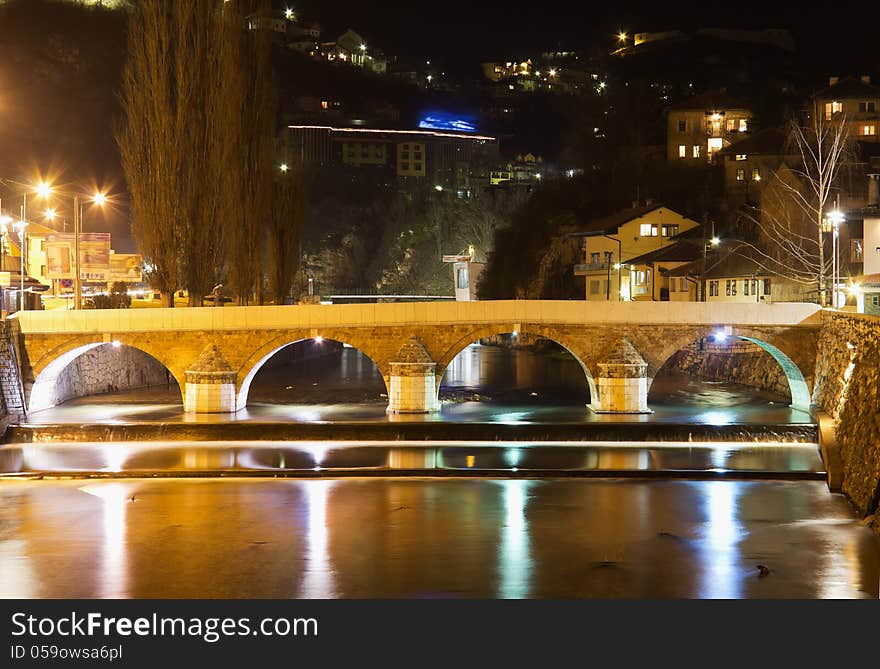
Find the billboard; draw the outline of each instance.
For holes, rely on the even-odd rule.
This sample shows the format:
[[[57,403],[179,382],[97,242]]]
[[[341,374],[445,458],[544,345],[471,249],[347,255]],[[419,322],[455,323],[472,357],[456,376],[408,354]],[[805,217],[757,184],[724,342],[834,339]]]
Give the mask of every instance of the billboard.
[[[473,118],[465,117],[464,118],[444,112],[437,111],[429,113],[421,118],[418,125],[419,128],[469,133],[473,133],[477,132],[477,128]]]
[[[80,233],[80,276],[82,281],[106,282],[110,280],[110,250],[111,238],[110,233]],[[73,279],[74,234],[60,233],[46,237],[45,247],[47,263],[47,274],[49,279]]]
[[[140,254],[125,254],[115,253],[110,255],[110,282],[117,282],[139,283],[142,281],[141,268],[142,259]]]

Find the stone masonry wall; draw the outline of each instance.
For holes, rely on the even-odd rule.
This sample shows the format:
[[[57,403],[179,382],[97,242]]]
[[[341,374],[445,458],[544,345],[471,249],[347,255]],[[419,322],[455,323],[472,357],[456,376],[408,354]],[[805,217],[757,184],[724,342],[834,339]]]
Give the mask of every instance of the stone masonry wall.
[[[697,378],[715,381],[726,381],[760,389],[791,399],[790,388],[786,377],[781,367],[771,356],[758,346],[749,342],[729,340],[723,344],[706,343],[701,346],[700,342],[695,342],[675,354],[668,364],[667,369]],[[808,370],[803,371],[808,376]]]
[[[56,384],[54,403],[59,404],[71,398],[167,384],[175,380],[166,373],[165,367],[153,358],[140,350],[129,347],[116,348],[108,343],[86,352],[74,359],[60,375]]]
[[[0,424],[4,429],[7,423],[18,419],[24,412],[22,390],[15,346],[13,342],[16,335],[9,322],[0,321]]]
[[[865,515],[877,514],[880,494],[880,317],[852,314],[827,313],[823,314],[823,327],[820,334],[813,401],[836,420],[835,430],[843,467],[842,489]]]

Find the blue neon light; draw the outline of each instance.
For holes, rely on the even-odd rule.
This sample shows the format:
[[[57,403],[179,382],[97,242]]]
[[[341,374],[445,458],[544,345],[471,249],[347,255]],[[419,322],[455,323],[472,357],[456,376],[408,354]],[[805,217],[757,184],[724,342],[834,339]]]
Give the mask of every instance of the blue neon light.
[[[477,132],[477,128],[475,124],[469,120],[456,117],[450,114],[441,112],[434,112],[428,114],[421,119],[418,128],[473,133]]]

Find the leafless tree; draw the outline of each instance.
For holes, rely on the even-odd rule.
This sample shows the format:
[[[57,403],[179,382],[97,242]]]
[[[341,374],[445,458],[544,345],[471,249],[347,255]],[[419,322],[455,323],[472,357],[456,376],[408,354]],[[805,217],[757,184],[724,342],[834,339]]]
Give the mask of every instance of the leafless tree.
[[[759,241],[748,245],[750,258],[767,272],[801,284],[815,286],[823,307],[827,302],[826,278],[832,261],[826,252],[826,222],[837,189],[836,182],[842,167],[851,159],[851,148],[845,118],[842,114],[829,121],[815,111],[805,125],[794,119],[790,123],[790,153],[797,157],[796,164],[783,166],[774,172],[773,181],[763,190],[760,207],[747,210],[746,216],[758,229]]]

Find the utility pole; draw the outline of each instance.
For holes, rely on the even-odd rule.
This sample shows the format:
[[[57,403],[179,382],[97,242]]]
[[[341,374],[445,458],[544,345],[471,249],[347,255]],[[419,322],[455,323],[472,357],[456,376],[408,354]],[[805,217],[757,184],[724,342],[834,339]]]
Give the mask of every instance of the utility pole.
[[[81,217],[79,199],[79,195],[75,193],[73,202],[74,208],[74,300],[74,310],[81,310],[82,306],[81,301],[81,278],[80,255],[80,239]]]

